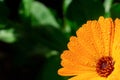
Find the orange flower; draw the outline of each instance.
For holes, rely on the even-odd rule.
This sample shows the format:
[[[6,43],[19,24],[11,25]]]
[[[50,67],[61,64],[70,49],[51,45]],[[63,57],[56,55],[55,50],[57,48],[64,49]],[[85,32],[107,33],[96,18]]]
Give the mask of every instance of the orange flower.
[[[104,19],[104,17],[100,17],[98,21],[94,20],[93,21],[89,21],[77,30],[76,35],[78,36],[73,36],[70,38],[70,42],[68,44],[68,50],[66,50],[62,53],[61,58],[62,59],[61,64],[64,67],[58,70],[58,74],[64,76],[73,76],[68,80],[120,80],[119,74],[120,72],[120,34],[120,19],[117,19],[114,21],[113,22],[111,18],[108,18]]]

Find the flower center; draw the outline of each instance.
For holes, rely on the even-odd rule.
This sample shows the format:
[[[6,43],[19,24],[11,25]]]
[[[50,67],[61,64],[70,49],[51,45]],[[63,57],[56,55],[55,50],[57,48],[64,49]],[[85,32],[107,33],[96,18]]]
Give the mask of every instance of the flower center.
[[[114,63],[112,57],[108,56],[104,57],[103,57],[99,59],[96,66],[96,70],[98,74],[102,77],[108,77],[106,76],[110,75],[114,68]]]

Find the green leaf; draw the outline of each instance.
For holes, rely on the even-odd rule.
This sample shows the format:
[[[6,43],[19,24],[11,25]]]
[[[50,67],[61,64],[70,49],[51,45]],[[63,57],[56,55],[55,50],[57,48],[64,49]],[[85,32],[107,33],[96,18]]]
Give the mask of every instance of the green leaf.
[[[68,37],[67,39],[64,33],[61,33],[63,32],[53,27],[48,27],[50,26],[46,27],[43,26],[43,29],[42,26],[39,30],[38,28],[36,29],[32,29],[34,30],[33,33],[34,35],[32,39],[34,39],[31,41],[38,42],[43,45],[47,47],[52,50],[61,51],[65,49],[66,49],[66,45],[68,41]]]
[[[0,0],[0,2],[4,2],[4,0]]]
[[[113,0],[105,0],[104,3],[105,13],[105,17],[110,17],[111,13],[110,15],[110,11],[112,4]]]
[[[0,29],[6,28],[4,27],[7,25],[3,24],[0,24]]]
[[[67,9],[72,1],[73,0],[63,0],[63,12],[66,13]]]
[[[16,39],[14,33],[13,34],[14,30],[13,29],[9,29],[7,30],[0,30],[0,40],[8,43],[12,43],[16,41]]]
[[[30,16],[30,12],[32,3],[34,0],[22,0],[22,1],[19,13],[25,17],[26,18],[28,18]]]
[[[41,25],[45,25],[43,26],[48,25],[58,28],[60,27],[56,20],[55,19],[55,18],[48,8],[43,4],[39,2],[35,1],[32,3],[31,10],[32,24],[36,26]]]
[[[48,60],[48,61],[44,66],[43,72],[40,72],[38,75],[37,79],[35,80],[68,80],[64,77],[59,76],[57,72],[58,72],[58,70],[60,67],[60,59],[58,58],[59,56],[58,55],[53,57],[49,59]],[[39,74],[43,73],[42,74],[42,75]]]
[[[116,18],[120,18],[120,4],[118,2],[117,4],[113,4],[110,11],[111,11],[111,17],[115,19]]]
[[[104,15],[104,8],[102,2],[99,1],[101,0],[73,0],[69,7],[67,11],[67,18],[69,19],[75,23],[76,23],[78,27],[76,28],[80,27],[80,25],[84,23],[88,20],[94,19],[98,19],[98,17]]]

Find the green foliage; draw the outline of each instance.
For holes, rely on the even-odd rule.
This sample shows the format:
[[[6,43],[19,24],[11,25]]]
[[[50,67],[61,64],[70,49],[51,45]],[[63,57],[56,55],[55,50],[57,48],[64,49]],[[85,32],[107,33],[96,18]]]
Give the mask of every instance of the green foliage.
[[[69,6],[72,1],[73,0],[63,0],[63,11],[65,14]]]
[[[67,17],[71,20],[77,24],[77,27],[80,27],[78,26],[86,22],[87,20],[92,19],[97,19],[100,15],[104,15],[104,8],[101,2],[99,1],[101,0],[73,0],[68,9],[67,13]]]
[[[43,73],[42,77],[38,75],[40,77],[36,79],[39,80],[41,79],[44,80],[57,80],[55,79],[62,80],[66,80],[62,77],[58,76],[57,72],[58,68],[61,68],[57,66],[60,66],[59,62],[60,64],[60,60],[58,54],[57,56],[54,56],[49,59],[48,59],[47,63],[46,63],[42,73]],[[47,77],[45,76],[48,75]],[[48,66],[49,66],[49,67],[48,68]]]
[[[0,40],[3,41],[8,42],[6,43],[11,43],[15,41],[16,40],[13,29],[7,29],[9,30],[6,29],[4,30],[0,30]]]
[[[30,16],[30,14],[31,6],[34,0],[22,0],[20,12],[20,14],[24,15],[26,18]]]
[[[120,4],[119,3],[115,3],[117,4],[112,5],[111,10],[111,16],[114,18],[120,18]]]
[[[43,4],[37,1],[29,0],[31,1],[27,0],[23,0],[23,4],[20,10],[20,14],[24,17],[30,19],[31,21],[32,26],[41,26],[39,25],[45,26],[43,25],[48,26],[46,25],[52,26],[58,28],[60,27],[55,18],[49,9]]]
[[[32,24],[35,25],[48,25],[58,28],[60,27],[56,20],[55,19],[55,18],[48,8],[46,6],[39,2],[33,2],[32,5],[31,10]]]
[[[104,3],[105,13],[105,17],[109,17],[110,15],[110,11],[112,4],[113,0],[105,0]]]
[[[10,76],[14,74],[15,79],[12,78],[12,80],[62,80],[67,80],[67,77],[62,77],[57,74],[57,70],[61,67],[60,64],[60,55],[63,51],[63,50],[67,49],[67,44],[69,40],[70,36],[75,35],[77,29],[88,20],[94,19],[98,19],[99,17],[100,16],[116,18],[120,18],[120,2],[116,0],[63,0],[20,0],[12,1],[12,5],[9,1],[11,0],[0,0],[0,48],[1,52],[0,55],[1,55],[5,56],[2,58],[0,57],[1,62],[3,62],[3,64],[11,64],[7,67],[3,67],[6,68],[3,70],[8,70],[9,66],[10,71],[5,71],[3,72],[5,77],[7,78],[6,74]],[[0,80],[6,80],[8,79],[4,79],[0,78]],[[10,51],[7,47],[10,46]],[[11,78],[9,76],[8,80]],[[6,72],[10,72],[11,73],[6,73]],[[5,49],[3,49],[4,47],[5,45]]]

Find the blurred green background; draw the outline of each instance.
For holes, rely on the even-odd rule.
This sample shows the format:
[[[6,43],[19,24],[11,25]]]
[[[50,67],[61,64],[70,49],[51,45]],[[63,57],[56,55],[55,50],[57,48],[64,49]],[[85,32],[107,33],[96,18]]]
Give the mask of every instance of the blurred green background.
[[[75,35],[77,29],[84,23],[88,20],[97,19],[101,16],[108,17],[112,17],[114,20],[116,17],[120,18],[120,1],[118,0],[0,0],[0,80],[53,80],[67,80],[67,77],[62,77],[57,74],[57,70],[61,67],[60,64],[60,54],[61,54],[63,50],[67,49],[67,41],[68,43],[70,35]]]

